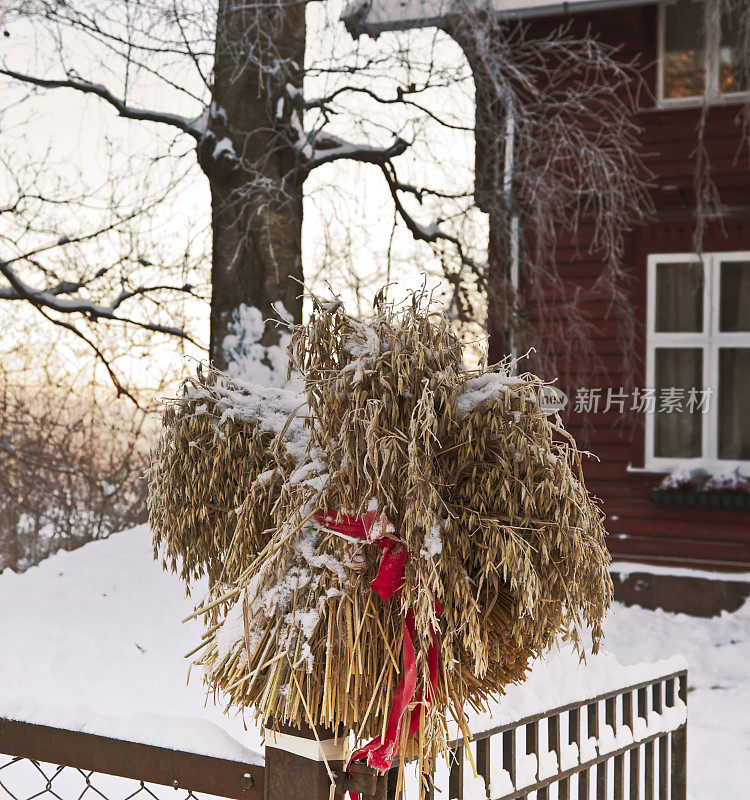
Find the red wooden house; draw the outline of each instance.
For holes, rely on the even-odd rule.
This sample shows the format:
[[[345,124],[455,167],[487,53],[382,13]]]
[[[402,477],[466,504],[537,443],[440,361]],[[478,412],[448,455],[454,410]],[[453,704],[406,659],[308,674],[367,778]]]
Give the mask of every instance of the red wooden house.
[[[725,18],[721,35],[704,44],[701,1],[658,2],[638,0],[494,0],[499,14],[526,19],[534,32],[548,33],[568,21],[573,31],[589,29],[603,42],[620,46],[625,62],[638,55],[649,91],[641,92],[637,121],[642,128],[642,146],[655,177],[655,218],[629,235],[625,264],[634,278],[628,287],[633,308],[643,326],[636,343],[638,396],[622,396],[618,389],[624,384],[622,355],[609,325],[601,324],[595,346],[607,370],[597,387],[574,391],[571,427],[575,433],[588,413],[590,447],[602,460],[587,466],[589,487],[604,501],[612,552],[617,560],[717,570],[750,571],[750,496],[734,491],[719,478],[702,485],[700,469],[709,474],[750,473],[750,153],[736,157],[741,138],[738,119],[742,106],[750,100],[750,85],[741,85],[738,67],[738,20]],[[367,33],[440,23],[451,3],[432,0],[373,0],[359,12],[355,25]],[[698,121],[707,102],[705,141],[723,208],[723,222],[708,225],[700,257],[692,251],[695,221],[694,162]],[[557,267],[567,282],[586,283],[596,265],[571,249],[560,248]],[[653,491],[671,473],[678,473],[666,491]],[[694,486],[679,478],[680,470],[693,473]],[[632,424],[621,426],[622,414],[630,415]]]

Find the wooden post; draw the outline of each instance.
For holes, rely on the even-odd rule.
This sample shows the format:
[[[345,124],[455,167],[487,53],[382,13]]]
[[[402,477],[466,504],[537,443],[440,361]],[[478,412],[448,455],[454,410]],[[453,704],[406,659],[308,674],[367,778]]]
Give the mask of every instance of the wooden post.
[[[486,795],[490,798],[491,772],[491,741],[490,737],[481,738],[476,741],[476,765],[478,774],[484,779]]]
[[[653,740],[644,745],[644,796],[645,800],[654,800],[654,749]],[[638,701],[638,716],[647,721],[649,709],[647,688],[640,688],[637,695]]]
[[[659,800],[668,800],[668,733],[658,737],[657,741],[658,759],[658,796]],[[663,684],[658,682],[652,686],[654,711],[659,714],[663,714],[664,708],[664,703]]]
[[[629,785],[630,797],[635,798],[640,797],[640,747],[634,747],[629,754]],[[623,724],[629,728],[635,740],[635,716],[634,695],[632,691],[628,691],[623,696]]]
[[[333,797],[341,798],[346,790],[357,791],[365,796],[374,797],[378,782],[376,773],[368,767],[359,764],[353,765],[352,776],[344,781],[344,758],[345,736],[339,735],[337,739],[331,731],[319,729],[316,734],[308,725],[300,729],[279,725],[275,731],[266,729],[265,784],[264,800],[329,800]],[[333,777],[333,794],[331,777]]]
[[[686,724],[672,733],[671,750],[671,800],[686,800],[686,773],[687,751],[687,731]],[[683,673],[676,679],[678,683],[678,697],[687,704],[687,675]]]
[[[516,783],[517,771],[517,758],[516,729],[514,728],[504,732],[502,735],[502,760],[503,768],[508,772],[512,785],[514,789],[518,788]]]
[[[624,788],[624,755],[619,755],[614,757],[614,764],[613,768],[614,776],[614,800],[624,800],[625,793]],[[619,730],[617,708],[617,697],[610,697],[605,702],[605,714],[606,724],[610,726],[616,739]],[[624,702],[624,696],[620,695],[622,704]]]
[[[547,724],[548,740],[548,750],[556,754],[558,773],[563,771],[562,762],[562,749],[560,739],[560,716],[556,714],[548,718]],[[558,798],[565,798],[567,791],[567,781],[565,787],[558,785]]]
[[[449,795],[448,800],[463,800],[464,766],[464,745],[459,745],[455,750],[451,751],[451,756],[449,776]]]
[[[533,779],[538,780],[539,776],[539,725],[538,720],[530,723],[526,724],[526,755],[535,755],[537,766],[536,774]]]
[[[276,731],[266,730],[265,762],[266,766],[265,800],[329,800],[331,789],[331,779],[328,773],[329,768],[336,781],[340,783],[344,764],[344,739],[340,736],[337,741],[330,731],[319,730],[317,739],[312,729],[306,726],[300,729],[279,725]]]
[[[578,775],[578,796],[579,800],[589,800],[590,794],[590,780],[589,769],[584,769]]]

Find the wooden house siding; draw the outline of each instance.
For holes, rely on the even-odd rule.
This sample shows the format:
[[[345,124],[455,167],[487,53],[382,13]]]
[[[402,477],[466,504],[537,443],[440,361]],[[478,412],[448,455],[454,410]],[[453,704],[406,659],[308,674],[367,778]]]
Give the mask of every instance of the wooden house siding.
[[[593,492],[601,498],[608,520],[611,550],[616,558],[708,568],[750,570],[750,510],[709,507],[656,506],[650,499],[650,489],[658,484],[663,475],[636,471],[644,465],[644,416],[596,413],[585,419],[573,413],[568,423],[575,436],[582,436],[601,461],[586,464],[587,480]],[[654,220],[628,234],[625,264],[633,278],[627,288],[638,325],[635,353],[635,386],[645,386],[646,257],[651,253],[691,252],[694,229],[694,191],[696,132],[701,112],[700,106],[660,108],[656,104],[657,5],[579,15],[572,20],[572,31],[590,29],[604,42],[622,46],[620,57],[626,61],[639,56],[646,85],[641,89],[638,120],[642,128],[643,155],[654,176],[653,198],[658,212]],[[704,241],[705,252],[750,250],[750,152],[740,153],[739,103],[718,103],[709,107],[704,142],[710,155],[712,175],[727,211],[725,223],[708,226]],[[615,321],[609,319],[606,303],[593,301],[586,306],[587,316],[597,325],[593,344],[602,363],[592,378],[591,387],[617,388],[627,383]],[[571,243],[561,243],[557,252],[558,270],[571,289],[577,285],[590,287],[602,268],[595,258],[577,253]],[[559,17],[532,21],[530,32],[543,34],[571,19]]]

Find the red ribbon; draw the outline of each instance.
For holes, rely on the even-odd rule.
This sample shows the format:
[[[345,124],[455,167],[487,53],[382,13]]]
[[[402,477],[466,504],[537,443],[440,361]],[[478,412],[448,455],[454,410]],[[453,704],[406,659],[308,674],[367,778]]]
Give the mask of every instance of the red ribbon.
[[[432,630],[427,657],[429,673],[428,697],[424,699],[422,689],[414,696],[416,685],[416,656],[414,644],[416,637],[413,609],[409,609],[403,617],[402,658],[402,673],[394,695],[386,724],[385,735],[377,737],[352,753],[346,768],[349,775],[351,763],[362,760],[381,773],[390,768],[398,747],[403,719],[411,702],[430,704],[436,691],[439,660],[436,632]],[[403,582],[405,566],[408,559],[408,551],[402,543],[386,537],[382,528],[382,519],[379,513],[371,511],[359,517],[327,511],[316,513],[316,520],[320,525],[343,535],[377,544],[382,553],[377,575],[370,583],[371,589],[385,601],[400,592]],[[417,734],[421,715],[412,713],[409,726],[409,735]],[[435,601],[436,614],[440,614],[442,610],[439,604]],[[353,800],[359,800],[358,793],[351,793]]]

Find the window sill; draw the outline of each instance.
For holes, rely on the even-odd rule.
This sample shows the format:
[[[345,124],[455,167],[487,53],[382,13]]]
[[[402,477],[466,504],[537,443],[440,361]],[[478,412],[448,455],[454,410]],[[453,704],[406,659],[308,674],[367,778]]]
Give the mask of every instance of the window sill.
[[[686,460],[681,462],[672,462],[661,464],[648,463],[644,466],[634,466],[630,462],[626,467],[626,473],[630,475],[647,475],[662,476],[680,471],[688,472],[702,470],[711,475],[726,474],[736,471],[744,477],[750,477],[750,461],[736,461],[714,462],[699,460]]]
[[[639,113],[653,113],[662,111],[688,109],[700,109],[705,105],[709,107],[715,107],[740,106],[750,102],[750,92],[745,93],[708,98],[701,97],[666,99],[657,100],[654,106],[638,108]]]

